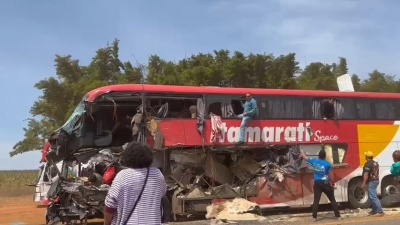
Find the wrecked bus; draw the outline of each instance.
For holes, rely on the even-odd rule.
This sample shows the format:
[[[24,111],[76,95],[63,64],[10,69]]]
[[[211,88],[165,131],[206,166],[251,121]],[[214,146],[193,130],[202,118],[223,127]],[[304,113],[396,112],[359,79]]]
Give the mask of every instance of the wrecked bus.
[[[256,203],[262,208],[275,207],[308,206],[313,203],[313,177],[311,169],[299,156],[299,148],[311,157],[316,157],[320,149],[326,149],[327,159],[333,166],[336,185],[335,194],[336,200],[356,208],[365,208],[370,206],[368,195],[361,187],[361,167],[365,162],[363,152],[372,150],[380,163],[381,179],[378,194],[387,195],[396,190],[389,172],[392,151],[399,148],[400,98],[399,94],[263,89],[129,84],[100,87],[86,94],[66,123],[48,137],[51,147],[46,157],[49,164],[63,163],[62,169],[56,172],[61,178],[54,182],[47,195],[50,200],[46,217],[47,221],[60,220],[83,220],[91,216],[101,216],[105,196],[115,174],[123,168],[119,164],[119,156],[125,144],[131,141],[146,142],[154,148],[154,166],[159,168],[164,174],[168,188],[167,196],[171,205],[163,205],[164,213],[172,210],[172,215],[186,215],[205,211],[207,205],[217,199],[245,198]],[[237,146],[241,121],[236,117],[243,112],[241,105],[245,93],[251,93],[257,101],[259,111],[258,116],[247,125],[244,145]],[[89,187],[82,181],[88,169],[94,170],[108,180],[102,187]],[[324,120],[320,110],[321,101],[332,97],[334,102],[335,118]],[[72,167],[77,168],[74,176],[69,173]],[[320,204],[328,203],[328,199],[323,196]],[[214,123],[216,118],[222,121],[218,124]]]

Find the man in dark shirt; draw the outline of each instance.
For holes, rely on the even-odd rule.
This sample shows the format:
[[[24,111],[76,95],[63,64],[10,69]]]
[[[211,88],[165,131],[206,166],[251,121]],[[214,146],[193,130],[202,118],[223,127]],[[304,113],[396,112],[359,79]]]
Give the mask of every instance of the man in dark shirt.
[[[334,119],[335,115],[335,111],[334,102],[333,98],[328,98],[330,99],[325,99],[321,101],[320,106],[320,111],[321,117],[325,120],[330,119]]]
[[[308,158],[302,149],[300,153],[303,159],[307,161],[313,168],[314,172],[314,184],[313,188],[314,194],[314,200],[312,208],[312,214],[314,221],[317,221],[317,215],[321,194],[324,193],[328,198],[331,203],[335,215],[338,220],[341,220],[342,218],[338,209],[337,203],[335,199],[334,192],[334,186],[332,168],[331,164],[326,160],[326,154],[325,150],[321,150],[318,155],[318,159]]]
[[[379,216],[383,216],[384,214],[380,201],[377,195],[377,188],[379,184],[379,164],[373,160],[373,153],[370,151],[364,153],[367,161],[364,165],[363,170],[363,182],[361,187],[364,188],[368,186],[368,194],[372,204],[372,209],[369,213],[369,215],[374,215],[378,214]]]

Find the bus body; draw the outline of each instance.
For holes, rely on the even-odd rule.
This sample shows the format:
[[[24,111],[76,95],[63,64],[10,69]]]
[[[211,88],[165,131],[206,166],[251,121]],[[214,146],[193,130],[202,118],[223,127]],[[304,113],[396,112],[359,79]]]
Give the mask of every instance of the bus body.
[[[237,197],[243,197],[259,204],[261,208],[276,207],[305,206],[313,204],[313,174],[311,168],[302,164],[302,159],[295,159],[299,149],[303,149],[309,157],[316,157],[320,149],[325,149],[332,165],[336,184],[335,195],[337,201],[347,203],[356,208],[365,208],[370,206],[370,201],[365,190],[361,189],[362,175],[362,167],[365,162],[364,152],[372,151],[380,166],[380,185],[377,192],[382,196],[394,191],[393,178],[389,172],[392,161],[392,151],[399,149],[400,135],[400,94],[349,92],[234,88],[125,84],[101,87],[90,92],[85,96],[69,120],[50,136],[51,150],[46,157],[55,163],[70,156],[83,153],[88,149],[115,148],[133,140],[144,141],[155,148],[153,165],[162,169],[168,185],[173,214],[186,214],[204,210],[206,205],[216,199],[227,199]],[[247,125],[245,144],[236,146],[239,136],[241,120],[236,116],[244,111],[241,107],[242,97],[247,93],[251,93],[258,103],[259,115]],[[320,117],[319,104],[322,100],[331,97],[335,100],[336,119],[332,120],[324,120]],[[219,137],[214,141],[212,131],[213,126],[209,113],[221,117]],[[197,106],[196,118],[191,117],[187,110],[193,105]],[[281,172],[292,162],[292,173]],[[142,123],[142,127],[132,134],[134,125]],[[141,120],[137,123],[134,116],[141,112]],[[328,199],[322,196],[321,203],[329,203]]]

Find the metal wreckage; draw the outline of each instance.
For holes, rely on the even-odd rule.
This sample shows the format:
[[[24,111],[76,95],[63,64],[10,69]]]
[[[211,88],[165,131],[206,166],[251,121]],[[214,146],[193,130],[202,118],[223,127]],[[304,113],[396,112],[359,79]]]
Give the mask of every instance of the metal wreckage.
[[[284,181],[285,177],[299,173],[300,169],[307,166],[299,156],[299,149],[294,145],[252,147],[244,145],[240,147],[234,146],[219,147],[215,145],[205,144],[195,147],[177,146],[164,146],[164,136],[161,128],[163,120],[167,115],[172,114],[171,102],[162,102],[158,110],[154,112],[153,99],[145,98],[142,94],[130,95],[136,102],[125,103],[119,97],[124,96],[120,93],[107,93],[95,102],[88,102],[86,96],[81,102],[66,123],[52,134],[49,139],[51,147],[47,155],[47,171],[53,182],[47,194],[47,202],[46,224],[52,224],[65,223],[69,224],[86,223],[89,218],[102,218],[105,197],[115,175],[124,168],[119,164],[120,156],[127,142],[132,141],[148,142],[154,147],[154,159],[153,166],[157,167],[163,172],[168,187],[167,198],[162,204],[164,221],[170,220],[171,214],[176,221],[176,215],[189,215],[206,211],[206,207],[212,203],[214,199],[231,199],[237,197],[246,198],[259,196],[260,185],[269,186],[271,197],[273,193],[274,184]],[[206,128],[220,133],[216,124],[206,125],[203,99],[195,99],[197,123],[193,130],[203,136],[203,144]],[[122,131],[116,135],[113,129],[100,128],[99,124],[106,124],[105,120],[109,121],[114,124],[113,128],[120,126]],[[105,179],[101,182],[88,182],[88,177],[94,173],[98,174]],[[115,117],[124,118],[119,122],[115,123]],[[131,118],[132,107],[135,114]],[[129,121],[125,125],[123,119]],[[116,140],[115,136],[120,137]]]

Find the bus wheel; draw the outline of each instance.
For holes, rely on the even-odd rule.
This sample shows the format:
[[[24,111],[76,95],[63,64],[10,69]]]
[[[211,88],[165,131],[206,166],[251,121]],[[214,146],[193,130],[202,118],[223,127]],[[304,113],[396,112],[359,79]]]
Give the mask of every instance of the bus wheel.
[[[394,177],[390,175],[384,178],[381,183],[381,194],[382,198],[386,197],[387,196],[395,194],[399,194],[400,193],[398,189],[395,185]]]
[[[369,198],[367,189],[365,189],[361,188],[362,183],[362,179],[358,179],[351,181],[348,187],[348,195],[349,205],[353,207],[354,208],[367,208],[371,207],[371,203]]]

